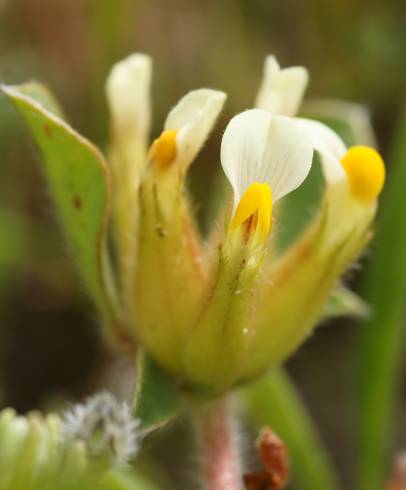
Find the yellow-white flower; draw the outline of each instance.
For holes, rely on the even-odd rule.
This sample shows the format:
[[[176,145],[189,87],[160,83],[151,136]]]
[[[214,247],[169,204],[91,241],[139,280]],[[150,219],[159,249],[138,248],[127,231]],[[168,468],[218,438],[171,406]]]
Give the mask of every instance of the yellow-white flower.
[[[137,334],[148,349],[163,363],[174,370],[179,363],[176,347],[180,343],[179,335],[192,323],[201,293],[204,275],[200,240],[197,233],[184,185],[186,172],[205,142],[214,125],[227,96],[221,91],[204,88],[188,92],[172,109],[165,120],[162,133],[149,145],[149,129],[151,116],[150,89],[152,62],[148,56],[135,54],[114,66],[106,86],[113,122],[113,140],[112,157],[117,190],[116,217],[116,228],[118,232],[118,251],[121,264],[121,274],[129,320],[137,324]]]
[[[221,147],[221,160],[224,171],[234,191],[234,214],[231,224],[231,228],[236,228],[253,216],[257,220],[261,235],[264,240],[268,237],[271,225],[272,203],[297,188],[303,182],[310,170],[312,161],[313,149],[307,140],[305,132],[292,119],[282,116],[273,115],[267,111],[256,109],[252,109],[235,116],[230,122],[224,134]]]
[[[183,173],[195,158],[209,135],[226,99],[226,95],[222,92],[216,90],[206,89],[194,90],[185,95],[169,113],[164,125],[164,131],[161,136],[154,141],[151,150],[151,159],[156,161],[161,165],[171,165],[180,169]]]
[[[222,91],[206,89],[194,90],[185,95],[169,113],[166,119],[162,134],[149,146],[151,113],[150,89],[152,74],[152,61],[149,56],[141,54],[133,54],[113,67],[107,81],[106,90],[112,121],[112,137],[111,160],[115,186],[118,191],[115,195],[114,215],[121,284],[127,309],[131,310],[134,299],[134,280],[137,251],[137,240],[139,221],[139,187],[146,171],[153,177],[152,166],[154,172],[161,172],[161,181],[167,180],[164,175],[169,174],[176,175],[180,173],[184,175],[188,167],[202,147],[222,108],[226,97]],[[167,191],[176,186],[167,182]]]
[[[210,300],[204,307],[187,345],[184,357],[184,368],[188,378],[194,382],[215,386],[220,389],[234,382],[249,379],[274,364],[282,361],[298,347],[312,330],[321,316],[325,304],[337,281],[368,241],[371,222],[375,214],[377,198],[383,186],[385,173],[383,161],[378,153],[372,148],[360,146],[347,149],[344,143],[330,128],[316,121],[278,115],[270,110],[252,109],[232,118],[224,134],[221,151],[222,166],[233,190],[234,198],[233,213],[224,237],[220,244],[219,263],[213,268],[208,296]],[[267,239],[271,230],[272,203],[297,188],[309,173],[314,151],[319,154],[325,179],[325,195],[319,211],[305,233],[279,258],[267,253]]]
[[[127,278],[128,300],[139,339],[161,365],[187,382],[220,390],[257,374],[276,362],[280,362],[298,346],[314,327],[337,280],[365,245],[384,178],[383,162],[375,150],[365,147],[347,148],[339,137],[328,127],[318,122],[295,117],[308,80],[307,71],[301,67],[280,69],[274,56],[267,58],[255,108],[234,116],[226,128],[221,145],[221,163],[233,190],[234,202],[228,224],[215,252],[206,255],[194,222],[184,184],[187,169],[204,143],[224,103],[225,96],[222,92],[206,89],[195,90],[185,95],[169,113],[160,136],[148,145],[150,113],[149,92],[152,65],[148,57],[135,55],[114,67],[107,86],[113,120],[113,162],[122,202],[118,209],[123,222],[118,229],[132,235],[122,248],[133,260],[131,268],[126,261],[122,267]],[[268,239],[271,232],[273,204],[301,185],[311,169],[314,152],[319,154],[325,180],[325,195],[319,211],[305,233],[279,259],[269,252]]]
[[[300,345],[313,329],[336,282],[367,243],[385,175],[383,160],[374,149],[363,146],[348,148],[333,131],[321,123],[295,117],[307,82],[307,71],[300,67],[281,70],[273,56],[266,59],[264,77],[254,109],[243,112],[231,120],[224,133],[221,149],[221,162],[234,194],[234,205],[225,227],[220,230],[215,245],[205,254],[206,245],[199,235],[187,194],[185,179],[188,168],[207,138],[224,103],[225,93],[202,88],[186,94],[169,113],[160,136],[149,145],[151,112],[150,91],[152,64],[148,56],[135,54],[114,66],[107,83],[107,93],[112,119],[112,140],[110,158],[114,179],[114,213],[112,227],[116,241],[115,250],[121,281],[122,314],[117,315],[133,337],[127,343],[141,345],[165,369],[187,387],[203,386],[208,391],[218,393],[255,376],[276,363],[281,362]],[[273,204],[298,187],[308,175],[315,151],[319,154],[325,180],[324,198],[313,220],[303,234],[280,255],[273,254],[268,244],[272,221]]]
[[[378,153],[370,147],[357,146],[347,150],[341,140],[318,123],[297,121],[308,132],[311,138],[318,136],[316,148],[320,154],[326,182],[325,196],[319,211],[302,236],[286,250],[280,258],[268,262],[261,280],[257,283],[256,296],[256,314],[255,335],[251,345],[252,355],[248,357],[244,375],[248,378],[261,371],[272,360],[271,364],[281,362],[295,350],[312,331],[321,317],[323,307],[340,277],[351,264],[369,241],[371,223],[375,215],[378,196],[383,186],[385,174],[383,161]]]
[[[291,137],[288,146],[295,147],[298,141],[319,154],[325,181],[325,195],[319,211],[305,233],[277,260],[271,256],[264,264],[253,294],[256,316],[252,329],[256,332],[251,337],[251,345],[248,349],[247,363],[241,370],[242,376],[248,378],[264,369],[267,364],[281,361],[294,351],[312,330],[320,317],[322,307],[339,278],[357,256],[370,238],[369,230],[376,211],[377,199],[385,180],[385,169],[382,159],[377,151],[370,147],[358,146],[347,149],[340,137],[324,124],[307,119],[290,117]],[[251,182],[246,177],[247,168],[253,169],[246,151],[241,151],[239,164],[232,164],[233,170],[224,168],[234,190],[234,194],[237,204],[231,223],[240,222],[238,214],[239,208],[249,209],[250,205],[241,197],[241,190],[236,185],[235,175],[244,176],[247,187]],[[303,152],[295,164],[297,183],[301,172],[305,175],[309,166],[307,153]],[[276,164],[271,161],[286,156],[286,149],[277,151],[277,145],[274,152],[269,150],[268,169]],[[266,182],[272,187],[272,179],[263,178],[266,173],[263,169],[253,177],[260,183]],[[282,110],[276,105],[268,104],[268,110],[274,114]],[[297,100],[302,93],[300,88],[293,87],[293,97]],[[262,82],[262,108],[266,96]],[[268,92],[276,89],[268,84]],[[291,182],[295,182],[295,177],[290,175]]]
[[[268,55],[265,61],[263,79],[256,98],[255,107],[270,111],[275,114],[280,114],[288,116],[292,116],[296,114],[302,100],[302,98],[308,83],[308,72],[304,67],[298,66],[281,69],[278,62],[274,56]]]
[[[368,210],[374,207],[373,202],[375,197],[379,194],[384,182],[384,166],[381,158],[372,148],[361,146],[348,150],[339,136],[325,125],[313,120],[291,117],[291,126],[297,125],[296,131],[300,132],[303,139],[318,153],[320,157],[327,190],[326,199],[329,203],[329,216],[333,221],[347,215],[345,219],[347,223],[358,220],[363,213],[368,215]],[[268,56],[265,61],[263,78],[257,95],[256,106],[275,114],[282,114],[288,116],[294,116],[298,110],[308,81],[308,74],[306,69],[302,67],[291,67],[281,70],[275,56]],[[291,104],[281,104],[280,100],[295,101]],[[296,137],[292,131],[292,138]],[[350,205],[351,210],[347,209]]]
[[[140,146],[144,149],[148,148],[151,114],[150,89],[152,74],[152,61],[149,56],[141,54],[133,54],[113,67],[107,81],[106,88],[112,119],[113,134],[121,139],[119,145]],[[185,167],[193,160],[208,136],[222,108],[226,97],[224,93],[220,91],[207,89],[193,90],[185,95],[169,113],[164,125],[164,130],[160,137],[156,139],[152,146],[151,158],[156,159],[158,163],[164,166],[171,163]],[[140,165],[145,166],[148,160],[144,158]],[[137,162],[132,161],[132,166],[137,170]]]

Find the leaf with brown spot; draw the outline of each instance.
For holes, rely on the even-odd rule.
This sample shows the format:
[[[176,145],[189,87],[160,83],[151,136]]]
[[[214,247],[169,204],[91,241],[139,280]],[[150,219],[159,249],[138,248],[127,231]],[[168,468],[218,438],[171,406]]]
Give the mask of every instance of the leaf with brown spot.
[[[31,82],[21,86],[1,86],[2,90],[12,102],[27,124],[31,134],[43,155],[43,168],[58,211],[59,217],[73,256],[78,266],[80,273],[101,313],[110,334],[114,333],[115,337],[126,337],[120,325],[116,292],[106,245],[106,233],[110,210],[111,194],[111,187],[109,169],[100,151],[91,143],[75,131],[58,116],[61,112],[54,99],[44,87],[37,83]]]
[[[54,115],[62,119],[66,119],[62,108],[56,98],[46,86],[39,82],[35,81],[30,81],[12,88],[19,90],[17,91],[22,95],[26,95],[41,105],[45,109]],[[45,122],[43,128],[48,137],[52,137],[52,126]]]
[[[53,136],[52,130],[48,124],[45,124],[44,127],[44,131],[46,135],[48,138],[52,138]]]
[[[80,210],[82,207],[82,201],[80,197],[76,195],[74,195],[72,199],[72,203],[74,207],[78,210]]]

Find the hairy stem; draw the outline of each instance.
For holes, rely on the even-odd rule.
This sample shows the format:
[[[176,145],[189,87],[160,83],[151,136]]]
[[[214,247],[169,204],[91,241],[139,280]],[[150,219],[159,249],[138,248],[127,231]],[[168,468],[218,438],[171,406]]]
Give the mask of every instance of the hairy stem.
[[[227,398],[223,397],[201,408],[197,415],[199,443],[201,447],[202,461],[202,468],[203,490],[239,490],[241,487],[239,456],[236,441],[236,429],[232,411],[231,400]]]

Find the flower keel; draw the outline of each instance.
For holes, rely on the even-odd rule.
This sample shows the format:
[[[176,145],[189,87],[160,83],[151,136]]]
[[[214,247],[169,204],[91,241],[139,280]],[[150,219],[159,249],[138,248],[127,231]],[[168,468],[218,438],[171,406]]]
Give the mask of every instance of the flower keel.
[[[261,242],[265,242],[270,232],[271,226],[272,204],[272,193],[271,189],[267,183],[253,183],[244,194],[240,201],[230,224],[230,229],[233,230],[243,225],[245,238],[248,241],[252,234],[258,232]]]

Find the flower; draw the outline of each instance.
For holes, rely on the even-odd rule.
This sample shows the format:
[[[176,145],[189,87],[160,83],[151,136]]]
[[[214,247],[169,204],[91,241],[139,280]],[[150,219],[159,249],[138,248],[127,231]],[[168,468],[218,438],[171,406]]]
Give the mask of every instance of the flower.
[[[378,198],[385,180],[384,164],[377,150],[363,146],[348,148],[336,133],[322,123],[296,116],[308,79],[307,71],[302,67],[281,69],[273,56],[266,58],[263,80],[256,101],[256,106],[233,117],[225,129],[221,145],[220,160],[233,194],[232,203],[224,204],[224,225],[215,225],[217,231],[207,243],[200,235],[186,185],[187,172],[213,127],[225,101],[224,92],[205,88],[188,92],[169,113],[160,135],[150,143],[150,89],[152,62],[146,55],[134,54],[114,66],[107,81],[106,91],[112,119],[109,158],[113,181],[112,229],[117,260],[108,262],[106,242],[96,268],[98,273],[105,263],[119,265],[101,286],[116,291],[110,276],[117,277],[120,287],[116,295],[103,291],[96,298],[120,297],[120,332],[111,328],[113,335],[129,334],[132,346],[139,345],[185,389],[199,389],[216,394],[257,376],[274,365],[282,362],[302,344],[320,319],[332,290],[369,241]],[[302,184],[314,164],[314,153],[318,155],[324,177],[324,195],[318,210],[304,232],[285,250],[276,255],[271,238],[283,225],[279,209],[284,197]],[[47,117],[61,138],[65,135],[83,146],[83,141],[67,124],[29,100],[22,89],[22,95],[10,88],[3,88],[27,118],[52,170],[57,152],[46,125],[37,123]],[[76,208],[72,215],[71,177],[64,168],[62,174],[49,173],[62,197],[58,202],[74,241],[84,229]],[[101,201],[107,200],[108,188],[103,179],[109,170],[99,168],[92,155],[99,187],[104,191]],[[89,258],[93,250],[80,240],[79,251]],[[89,176],[83,187],[79,175],[75,175],[75,185],[89,189]],[[103,233],[109,207],[105,202],[102,226]],[[76,172],[84,168],[75,161]],[[92,231],[92,240],[100,238]],[[89,143],[84,154],[89,157]]]
[[[309,137],[320,156],[326,183],[325,194],[320,209],[302,236],[286,250],[278,260],[270,261],[264,275],[265,279],[258,291],[256,333],[252,348],[255,353],[255,360],[251,357],[247,369],[248,377],[252,375],[251,369],[258,373],[265,368],[265,363],[271,358],[275,364],[281,362],[297,348],[310,334],[320,317],[322,309],[339,278],[358,256],[368,242],[371,236],[370,229],[377,207],[377,198],[382,188],[384,180],[384,165],[380,156],[373,148],[363,147],[353,147],[347,150],[343,142],[332,131],[316,122],[303,120],[296,120],[299,125]]]
[[[377,200],[385,181],[385,168],[382,158],[375,149],[364,146],[357,146],[347,149],[342,140],[329,128],[318,122],[300,118],[289,118],[304,140],[319,154],[326,185],[324,198],[319,211],[301,238],[291,245],[278,260],[268,260],[255,296],[256,323],[252,346],[252,354],[246,367],[248,378],[253,375],[252,369],[257,373],[273,364],[281,362],[305,340],[320,318],[322,308],[341,275],[352,263],[371,238],[370,227],[376,212]],[[292,97],[299,101],[303,94],[302,86],[298,84]],[[263,104],[272,112],[272,107],[263,103],[266,98],[263,93],[257,100],[257,106]],[[278,88],[269,83],[268,90],[273,93]],[[303,169],[308,167],[307,155],[302,161]],[[280,110],[280,106],[276,106],[274,110]],[[272,156],[277,160],[277,153]]]
[[[233,190],[233,206],[225,228],[218,235],[218,242],[209,244],[208,254],[198,233],[185,188],[185,173],[213,124],[204,124],[197,100],[207,100],[205,91],[189,93],[169,115],[162,134],[151,146],[147,165],[139,185],[140,190],[137,253],[135,273],[134,314],[139,339],[161,365],[189,386],[203,386],[215,391],[221,391],[239,382],[250,379],[275,364],[281,362],[299,346],[314,328],[337,281],[367,243],[371,224],[376,210],[376,199],[383,185],[384,167],[379,154],[370,147],[346,148],[342,140],[328,127],[318,122],[295,117],[308,80],[307,71],[302,67],[280,69],[275,57],[267,57],[265,64],[264,77],[256,101],[257,108],[245,111],[231,119],[224,133],[221,146],[221,164]],[[325,195],[319,211],[303,235],[278,258],[269,251],[268,241],[274,219],[272,215],[275,204],[303,183],[311,168],[314,151],[319,154],[325,179]],[[181,141],[183,113],[195,120],[190,130],[198,142],[186,158],[175,144]],[[203,104],[211,122],[217,117]]]
[[[265,85],[273,94],[281,88],[273,86],[269,77],[267,83],[263,82],[258,99],[267,102],[267,110],[253,109],[238,115],[231,120],[224,134],[221,154],[222,166],[233,189],[234,204],[229,226],[220,246],[219,262],[212,276],[212,283],[207,303],[193,331],[185,356],[188,375],[197,383],[217,385],[220,389],[237,382],[248,380],[274,365],[283,361],[304,341],[317,323],[332,290],[340,277],[362,250],[370,238],[370,226],[376,211],[377,199],[384,182],[385,171],[382,159],[375,149],[360,146],[347,149],[341,139],[330,129],[319,122],[276,114],[283,109],[278,102],[274,113],[270,104],[272,97],[266,97]],[[276,201],[299,186],[307,176],[312,162],[313,151],[319,153],[326,184],[325,195],[320,209],[304,234],[278,258],[268,255],[267,240],[271,227],[272,201]],[[302,85],[297,84],[291,97],[298,102],[302,95]]]
[[[223,92],[209,89],[194,90],[185,95],[169,113],[164,124],[164,128],[160,136],[156,138],[148,150],[151,115],[150,88],[152,73],[152,62],[149,56],[136,53],[121,61],[113,67],[106,83],[106,92],[112,119],[112,139],[110,157],[116,190],[115,197],[114,216],[116,232],[116,244],[119,258],[121,287],[128,310],[133,310],[134,295],[133,291],[137,244],[138,227],[139,221],[139,188],[142,181],[156,182],[158,174],[161,182],[166,181],[166,192],[171,193],[178,174],[185,175],[188,167],[202,147],[222,108],[226,97]]]
[[[122,289],[125,300],[129,323],[137,325],[136,335],[167,365],[174,365],[176,353],[175,345],[180,341],[177,334],[190,328],[202,296],[202,288],[204,275],[201,246],[184,185],[187,170],[206,140],[221,110],[226,98],[223,92],[210,89],[193,90],[184,96],[168,114],[162,132],[147,149],[150,114],[149,87],[151,76],[151,60],[144,55],[135,54],[114,66],[107,82],[107,93],[111,108],[113,135],[111,151],[117,190],[115,213],[117,248],[119,253]]]
[[[270,229],[270,224],[272,201],[276,201],[295,189],[303,182],[310,170],[312,159],[313,149],[304,136],[299,126],[289,118],[282,116],[274,115],[267,111],[255,109],[247,111],[236,116],[231,120],[224,134],[221,149],[221,160],[224,171],[233,189],[235,211],[231,224],[231,228],[235,228],[245,222],[256,213],[263,241],[267,239]]]

